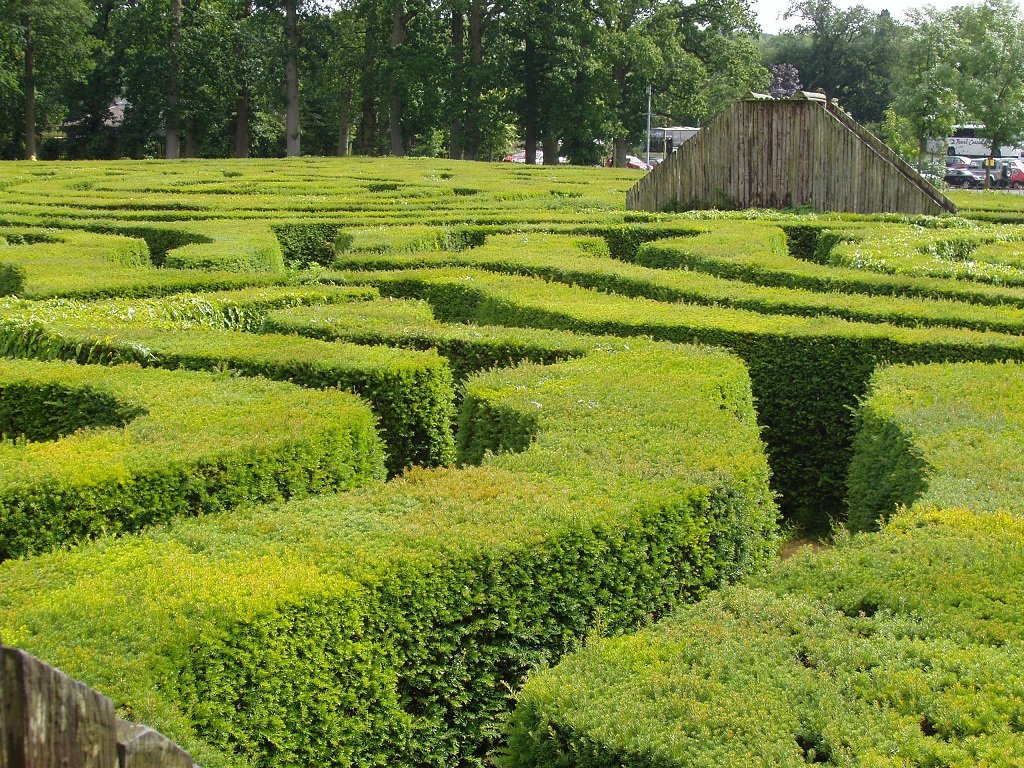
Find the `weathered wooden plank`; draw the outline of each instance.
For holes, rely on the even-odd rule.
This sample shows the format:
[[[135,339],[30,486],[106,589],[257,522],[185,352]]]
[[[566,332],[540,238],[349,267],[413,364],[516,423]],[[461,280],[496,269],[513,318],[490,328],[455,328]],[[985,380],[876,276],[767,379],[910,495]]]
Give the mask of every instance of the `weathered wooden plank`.
[[[955,206],[889,149],[836,106],[818,101],[780,100],[743,100],[733,105],[696,136],[681,146],[673,157],[642,180],[627,195],[628,208],[655,210],[695,203],[712,206],[726,201],[742,207],[796,207],[807,204],[817,209],[868,213],[886,211],[939,214],[946,211],[955,213]]]
[[[118,719],[116,725],[117,752],[119,768],[193,768],[194,763],[190,755],[160,733],[145,726]]]
[[[116,768],[116,759],[114,706],[108,698],[21,650],[0,646],[0,734],[2,765],[21,768]]]

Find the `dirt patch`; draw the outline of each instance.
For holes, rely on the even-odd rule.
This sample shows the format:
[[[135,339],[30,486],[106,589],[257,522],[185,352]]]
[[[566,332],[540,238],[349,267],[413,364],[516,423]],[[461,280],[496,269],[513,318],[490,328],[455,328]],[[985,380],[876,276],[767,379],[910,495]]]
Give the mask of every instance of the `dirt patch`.
[[[798,536],[791,539],[784,544],[780,552],[780,558],[784,560],[789,558],[805,548],[810,547],[812,551],[816,552],[831,546],[826,542],[814,538]]]

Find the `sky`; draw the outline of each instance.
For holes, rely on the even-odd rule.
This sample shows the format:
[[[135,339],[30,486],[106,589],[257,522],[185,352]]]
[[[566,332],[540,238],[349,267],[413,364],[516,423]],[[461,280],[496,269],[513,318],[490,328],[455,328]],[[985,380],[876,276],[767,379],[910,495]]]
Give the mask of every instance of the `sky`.
[[[777,33],[792,26],[795,20],[782,20],[782,16],[790,5],[790,0],[753,0],[751,4],[757,15],[760,25],[765,33]],[[862,5],[874,11],[880,11],[889,7],[895,18],[902,20],[904,11],[910,7],[920,7],[927,4],[943,9],[956,5],[969,4],[969,0],[933,0],[929,2],[910,2],[897,8],[892,8],[891,0],[835,0],[835,5],[843,9],[858,5]]]

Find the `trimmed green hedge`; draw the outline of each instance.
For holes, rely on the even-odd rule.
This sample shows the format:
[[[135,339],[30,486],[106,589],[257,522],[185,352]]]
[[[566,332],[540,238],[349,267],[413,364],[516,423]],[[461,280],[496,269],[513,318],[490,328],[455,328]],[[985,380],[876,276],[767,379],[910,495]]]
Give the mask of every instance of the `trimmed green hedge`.
[[[812,530],[826,528],[830,517],[844,516],[845,476],[852,453],[853,409],[876,365],[888,362],[1024,359],[1024,337],[946,329],[916,329],[848,322],[832,318],[803,318],[683,304],[668,305],[647,300],[616,297],[577,288],[465,269],[396,271],[392,272],[347,272],[336,277],[344,282],[363,282],[393,296],[426,298],[439,319],[622,336],[644,336],[678,342],[695,342],[725,346],[739,354],[749,367],[773,470],[773,482],[782,495],[783,509],[792,520]]]
[[[269,307],[317,301],[333,301],[365,298],[365,291],[323,288],[262,294],[182,297],[166,304],[119,302],[82,307],[74,305],[0,307],[0,352],[8,356],[107,364],[131,362],[147,366],[235,372],[298,384],[308,388],[349,390],[369,400],[378,418],[378,428],[387,450],[386,466],[393,475],[413,465],[431,466],[446,465],[454,461],[454,441],[451,429],[455,416],[452,374],[446,362],[431,351],[417,352],[295,338],[276,334],[256,335],[216,329],[221,327],[240,328],[258,326]]]
[[[8,440],[0,445],[0,558],[18,557],[103,533],[131,531],[181,515],[208,514],[244,505],[354,486],[382,474],[382,453],[370,413],[353,398],[340,393],[309,392],[287,385],[190,373],[7,360],[0,363],[0,417],[7,417],[0,430]],[[54,411],[55,402],[72,408],[68,412]]]
[[[852,223],[839,220],[797,225],[786,222],[724,220],[701,224],[703,231],[695,237],[645,244],[639,249],[635,262],[653,268],[683,268],[761,285],[818,291],[956,301],[974,304],[1024,306],[1024,291],[1018,288],[945,278],[880,273],[831,262],[832,252],[840,248],[839,242],[873,225],[865,221],[855,230]],[[906,238],[911,227],[888,225],[888,229]],[[871,240],[874,247],[885,253],[886,239]],[[787,237],[794,230],[805,234]]]
[[[816,291],[805,289],[754,285],[697,271],[677,269],[659,269],[612,261],[602,239],[532,234],[492,236],[486,246],[461,254],[442,253],[383,256],[352,255],[338,260],[336,265],[353,269],[401,269],[444,266],[466,266],[513,274],[527,275],[627,296],[643,297],[664,302],[679,302],[746,309],[762,313],[813,316],[827,315],[858,321],[880,322],[909,326],[944,326],[1024,334],[1024,308],[1009,306],[980,306],[964,301],[941,300]],[[663,246],[657,253],[670,253],[670,249]]]
[[[848,482],[849,525],[856,530],[871,529],[902,505],[968,506],[978,510],[1024,514],[1024,367],[1007,363],[994,365],[971,364],[895,367],[879,370],[872,376],[870,391],[858,409],[858,428]]]
[[[279,241],[285,262],[292,264],[316,264],[328,266],[333,262],[337,249],[336,244],[339,234],[337,225],[312,223],[273,224],[271,228]]]
[[[582,356],[595,349],[620,349],[629,345],[625,341],[611,337],[589,337],[565,332],[444,323],[436,320],[429,304],[424,301],[388,299],[380,301],[346,305],[292,307],[268,312],[263,324],[264,331],[292,333],[328,341],[342,340],[358,344],[383,345],[416,349],[433,349],[449,360],[456,381],[461,381],[473,373],[493,367],[508,367],[522,361],[549,363]]]
[[[287,765],[482,765],[495,740],[494,718],[509,707],[508,686],[517,686],[529,669],[575,647],[594,624],[625,630],[764,563],[774,549],[776,515],[745,368],[726,353],[635,342],[632,350],[599,352],[551,366],[527,365],[470,379],[463,409],[463,459],[484,456],[483,465],[456,470],[417,470],[394,482],[352,493],[183,521],[142,535],[0,566],[0,630],[4,641],[25,648],[111,695],[122,708],[183,744],[206,767]],[[490,417],[501,413],[509,431],[495,434]],[[642,389],[630,381],[637,369],[646,371]],[[514,444],[522,453],[489,453]]]
[[[831,551],[794,558],[748,586],[729,588],[637,635],[600,641],[528,679],[510,724],[502,768],[607,768],[624,765],[656,768],[796,768],[810,764],[912,768],[943,766],[1015,767],[1024,751],[1021,666],[1024,661],[1024,599],[1019,586],[1024,576],[1024,523],[1002,514],[977,515],[964,511],[938,512],[922,507],[899,516],[880,533],[849,538]]]
[[[107,297],[154,296],[187,291],[229,289],[247,286],[268,286],[286,284],[290,278],[282,272],[257,271],[235,264],[225,271],[225,265],[203,262],[200,270],[157,269],[150,264],[147,245],[143,239],[69,230],[55,234],[53,242],[36,242],[0,247],[0,288],[7,293],[33,299],[60,297],[90,299]],[[170,252],[167,262],[179,251],[207,246],[187,245]],[[204,271],[207,267],[223,271]],[[235,246],[222,246],[230,250]]]

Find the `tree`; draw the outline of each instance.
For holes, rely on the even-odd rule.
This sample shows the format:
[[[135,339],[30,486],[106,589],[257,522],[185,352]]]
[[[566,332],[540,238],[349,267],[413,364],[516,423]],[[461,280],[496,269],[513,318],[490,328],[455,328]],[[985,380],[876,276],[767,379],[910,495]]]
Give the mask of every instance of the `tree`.
[[[960,98],[968,115],[984,125],[984,136],[991,141],[990,157],[997,157],[1001,145],[1017,143],[1024,138],[1024,48],[1021,44],[1019,31],[1024,25],[1024,19],[1019,8],[1008,0],[987,0],[978,6],[961,6],[950,10],[950,18],[960,44],[955,51],[961,67]]]
[[[0,29],[0,40],[6,64],[0,68],[0,90],[7,115],[21,115],[21,124],[4,126],[7,130],[6,144],[9,150],[21,142],[25,159],[35,159],[37,152],[37,133],[40,126],[56,128],[67,114],[66,99],[68,90],[82,82],[93,65],[90,53],[94,42],[89,33],[93,20],[92,11],[84,0],[0,0],[0,17],[4,20]]]
[[[906,133],[912,148],[909,153],[921,168],[926,157],[929,142],[950,136],[961,111],[957,90],[960,74],[957,68],[958,54],[955,36],[948,34],[952,24],[949,15],[932,9],[922,11],[911,11],[909,28],[906,35],[901,57],[903,64],[896,72],[893,81],[894,100],[886,116],[888,131],[894,138],[902,131]]]
[[[361,75],[360,63],[362,51],[360,45],[364,35],[363,20],[353,6],[343,6],[332,13],[307,19],[304,30],[302,50],[303,83],[302,123],[304,136],[303,144],[312,154],[348,156],[349,152],[352,128],[356,119]]]
[[[767,63],[790,63],[797,67],[806,89],[824,92],[834,98],[859,121],[873,123],[881,121],[885,110],[892,100],[892,78],[899,61],[900,41],[903,30],[887,10],[876,13],[861,5],[855,5],[847,9],[839,9],[832,0],[796,0],[784,16],[796,22],[794,29],[773,39],[767,55]]]
[[[769,68],[772,79],[769,92],[772,98],[788,98],[801,90],[799,71],[794,65],[786,63],[772,64]]]
[[[653,85],[656,96],[656,110],[664,119],[700,122],[712,115],[745,90],[766,86],[768,78],[753,40],[757,28],[748,2],[741,0],[586,0],[599,36],[597,50],[605,65],[605,103],[609,104],[614,166],[623,167],[626,163],[626,147],[643,135],[647,84]]]

